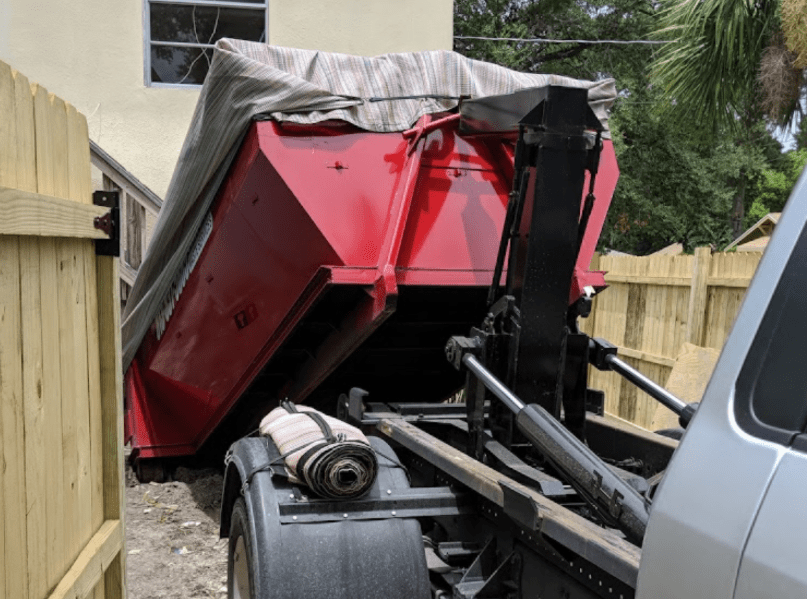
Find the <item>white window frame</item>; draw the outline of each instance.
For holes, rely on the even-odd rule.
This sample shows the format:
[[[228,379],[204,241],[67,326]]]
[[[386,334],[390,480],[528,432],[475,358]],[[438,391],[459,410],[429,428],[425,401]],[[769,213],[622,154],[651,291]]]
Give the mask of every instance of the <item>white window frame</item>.
[[[214,48],[213,44],[178,42],[152,41],[150,27],[150,10],[152,4],[182,5],[227,8],[259,10],[264,10],[264,23],[267,43],[269,31],[269,19],[268,0],[261,2],[240,2],[236,0],[143,0],[143,4],[144,66],[144,83],[146,87],[186,89],[200,89],[202,85],[191,83],[175,83],[153,82],[151,78],[151,45],[159,45],[175,47],[208,48]]]

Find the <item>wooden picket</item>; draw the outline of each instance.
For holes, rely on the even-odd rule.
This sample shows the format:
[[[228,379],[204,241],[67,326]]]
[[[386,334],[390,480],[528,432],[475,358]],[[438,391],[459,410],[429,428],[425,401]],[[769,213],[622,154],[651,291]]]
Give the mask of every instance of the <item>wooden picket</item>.
[[[604,270],[609,287],[595,298],[591,316],[582,322],[582,329],[594,337],[602,337],[618,346],[621,357],[658,383],[665,384],[680,349],[685,342],[720,350],[730,330],[747,288],[761,257],[761,253],[711,253],[710,248],[698,248],[694,255],[633,257],[629,256],[595,256],[591,266],[593,270]],[[649,427],[657,404],[654,400],[615,374],[592,371],[589,386],[606,391],[606,411],[644,427]]]
[[[92,223],[107,210],[92,205],[89,144],[86,119],[71,106],[0,61],[0,313],[0,462],[6,466],[0,469],[0,594],[6,598],[123,598],[122,413],[117,269],[116,258],[95,255],[94,239],[105,237]]]

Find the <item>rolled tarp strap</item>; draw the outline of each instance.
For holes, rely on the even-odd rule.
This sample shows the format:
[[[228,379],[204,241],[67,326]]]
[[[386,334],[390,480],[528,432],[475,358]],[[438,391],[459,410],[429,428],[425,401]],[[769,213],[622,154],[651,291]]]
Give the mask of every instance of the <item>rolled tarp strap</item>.
[[[378,468],[377,458],[365,435],[358,429],[306,406],[294,406],[291,410],[284,404],[270,412],[260,423],[260,433],[270,437],[284,458],[284,463],[290,481],[304,484],[320,497],[332,499],[351,499],[364,495],[374,483]]]

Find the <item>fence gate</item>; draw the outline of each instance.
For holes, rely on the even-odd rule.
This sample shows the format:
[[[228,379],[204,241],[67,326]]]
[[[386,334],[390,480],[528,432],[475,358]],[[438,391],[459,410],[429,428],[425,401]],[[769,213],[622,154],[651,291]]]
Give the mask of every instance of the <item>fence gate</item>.
[[[0,61],[0,462],[6,466],[0,469],[0,595],[9,598],[116,598],[124,596],[122,412],[117,258],[96,254],[96,239],[106,240],[107,208],[92,205],[89,144],[86,119],[71,106]]]

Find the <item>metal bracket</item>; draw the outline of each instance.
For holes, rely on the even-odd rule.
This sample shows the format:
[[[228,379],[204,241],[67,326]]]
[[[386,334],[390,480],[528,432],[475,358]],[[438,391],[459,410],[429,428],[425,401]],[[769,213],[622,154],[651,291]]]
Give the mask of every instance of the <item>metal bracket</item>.
[[[93,205],[107,207],[111,210],[101,217],[95,217],[94,222],[94,226],[108,235],[110,239],[100,239],[95,241],[96,245],[96,255],[112,256],[116,257],[120,257],[120,226],[119,191],[95,191],[93,194]]]
[[[503,494],[503,508],[506,514],[529,531],[534,531],[538,529],[541,519],[538,506],[533,499],[505,481],[500,481],[499,484]]]
[[[280,500],[278,517],[281,524],[297,524],[317,522],[335,522],[349,520],[368,520],[450,516],[456,516],[473,513],[473,507],[469,496],[458,493],[447,487],[416,487],[418,488],[388,490],[386,495],[343,501],[309,499],[283,489],[278,495],[288,499]]]
[[[601,338],[594,338],[589,341],[589,363],[600,371],[607,371],[611,370],[610,361],[609,356],[617,356],[617,347],[606,340]]]
[[[497,550],[496,536],[491,538],[454,588],[454,597],[458,599],[485,599],[521,596],[519,583],[522,560],[520,554],[516,552],[511,552],[502,559]]]
[[[594,470],[596,500],[605,506],[611,517],[618,519],[621,513],[623,508],[622,504],[623,494],[616,489],[613,490],[612,495],[608,495],[603,486],[603,475]]]
[[[482,340],[477,337],[452,336],[447,343],[445,347],[445,353],[448,361],[458,370],[462,370],[462,358],[468,353],[478,356],[482,346]]]

